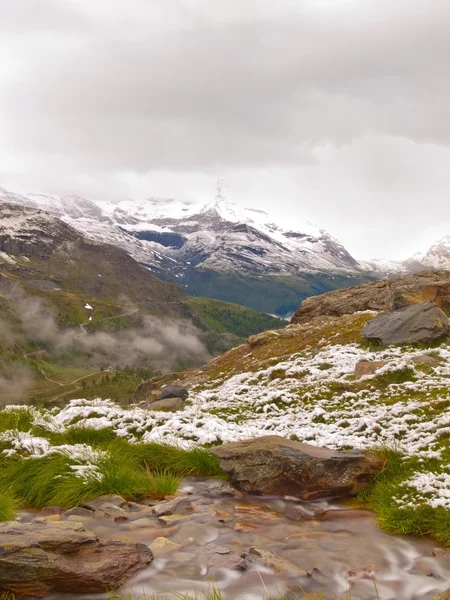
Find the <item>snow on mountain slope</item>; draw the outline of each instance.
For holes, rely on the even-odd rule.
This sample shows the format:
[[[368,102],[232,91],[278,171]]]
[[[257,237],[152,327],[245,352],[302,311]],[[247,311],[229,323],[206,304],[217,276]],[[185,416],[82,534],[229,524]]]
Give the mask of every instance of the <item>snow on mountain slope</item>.
[[[421,262],[426,268],[439,269],[446,269],[450,268],[450,235],[445,237],[433,244],[423,257],[421,257]]]
[[[0,200],[41,208],[58,217],[93,238],[121,246],[137,259],[156,269],[171,268],[179,278],[189,265],[198,269],[242,273],[285,273],[312,272],[351,273],[360,270],[357,262],[340,243],[324,231],[308,223],[304,223],[296,230],[288,231],[274,223],[267,213],[258,210],[242,208],[224,199],[220,194],[211,202],[206,205],[195,203],[190,204],[171,199],[148,199],[143,201],[123,200],[115,202],[93,201],[77,196],[58,197],[45,194],[16,194],[0,188]]]
[[[240,207],[224,198],[219,191],[215,199],[207,204],[160,198],[137,200],[101,201],[66,195],[61,197],[44,194],[15,193],[0,188],[0,201],[42,209],[65,222],[92,239],[121,247],[161,279],[180,284],[189,294],[209,297],[245,305],[260,311],[284,316],[296,310],[301,300],[307,296],[373,279],[374,275],[366,271],[347,251],[340,243],[325,231],[308,223],[285,227],[262,210]],[[290,223],[290,215],[282,215],[286,222]]]

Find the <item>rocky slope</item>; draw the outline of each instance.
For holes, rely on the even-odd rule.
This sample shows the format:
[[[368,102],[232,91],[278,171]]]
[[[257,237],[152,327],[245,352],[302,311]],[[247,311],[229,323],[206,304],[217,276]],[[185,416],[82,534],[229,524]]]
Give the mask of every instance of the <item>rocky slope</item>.
[[[369,310],[383,312],[405,307],[410,304],[420,303],[429,300],[445,311],[450,311],[450,271],[440,270],[442,271],[427,271],[386,280],[373,282],[342,290],[335,291],[318,296],[305,299],[295,313],[291,321],[292,324],[307,322],[317,316],[338,316]]]
[[[40,208],[60,218],[92,238],[120,246],[159,277],[182,285],[188,293],[243,304],[264,312],[284,315],[293,312],[301,299],[313,294],[350,285],[371,278],[341,244],[326,232],[307,223],[291,229],[276,225],[266,212],[252,209],[242,209],[224,199],[220,194],[209,204],[189,204],[169,199],[150,199],[143,201],[96,202],[75,196],[23,195],[0,190],[0,200]]]

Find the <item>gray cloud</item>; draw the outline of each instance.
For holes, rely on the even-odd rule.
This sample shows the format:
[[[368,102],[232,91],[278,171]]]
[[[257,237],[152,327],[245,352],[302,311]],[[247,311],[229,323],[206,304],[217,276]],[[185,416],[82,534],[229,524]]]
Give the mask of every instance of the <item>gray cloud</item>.
[[[408,253],[404,244],[379,245],[375,236],[355,233],[366,225],[359,215],[361,205],[374,203],[378,209],[370,222],[393,235],[397,209],[392,207],[392,199],[404,211],[431,199],[450,217],[443,189],[450,184],[450,176],[441,174],[450,141],[448,56],[450,52],[450,5],[447,0],[347,0],[337,3],[325,0],[299,2],[179,0],[94,2],[64,0],[39,2],[39,11],[24,11],[27,1],[0,0],[0,9],[7,8],[1,27],[10,33],[0,47],[14,48],[14,71],[0,68],[0,153],[5,181],[65,191],[135,194],[145,190],[151,196],[159,185],[169,194],[182,189],[187,196],[208,194],[213,180],[223,174],[231,180],[236,200],[262,206],[275,204],[287,211],[301,197],[301,207],[294,212],[327,227],[358,255]],[[291,183],[269,197],[247,193],[258,176],[272,189],[283,177]],[[408,238],[417,238],[425,213],[406,216]],[[440,228],[432,221],[425,238]]]

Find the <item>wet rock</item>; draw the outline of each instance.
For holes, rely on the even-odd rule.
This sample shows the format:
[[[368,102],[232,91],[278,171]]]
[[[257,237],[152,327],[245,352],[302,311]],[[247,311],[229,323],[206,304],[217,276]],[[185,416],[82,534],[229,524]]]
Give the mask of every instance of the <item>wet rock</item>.
[[[68,521],[56,523],[49,522],[44,519],[44,523],[10,523],[0,524],[0,591],[10,591],[21,596],[42,597],[54,592],[81,593],[101,593],[108,589],[115,589],[139,570],[152,562],[153,556],[148,547],[142,544],[129,543],[111,540],[100,540],[80,523]]]
[[[372,580],[376,574],[378,569],[375,565],[367,565],[367,566],[355,568],[356,569],[349,569],[347,572],[347,576],[349,577],[349,581],[353,582],[362,579],[368,579]]]
[[[176,550],[180,549],[183,545],[175,543],[164,537],[158,537],[151,543],[149,547],[155,556],[163,555]]]
[[[371,361],[361,360],[356,364],[355,369],[354,375],[355,379],[359,379],[364,376],[371,375],[375,374],[377,370],[381,368],[386,365],[386,361]]]
[[[248,561],[240,556],[227,547],[212,543],[207,545],[202,549],[207,558],[207,564],[209,568],[224,568],[234,570],[246,570],[248,567]]]
[[[278,522],[284,519],[280,514],[270,510],[267,506],[263,505],[252,505],[240,504],[235,506],[235,514],[237,518],[242,519],[258,521]]]
[[[131,531],[141,529],[147,527],[153,527],[157,524],[154,518],[150,518],[147,516],[142,516],[144,517],[140,519],[136,519],[126,523],[126,529],[131,530]]]
[[[159,517],[158,520],[162,525],[173,525],[186,520],[190,518],[191,515],[181,514],[176,514],[172,515],[168,515]]]
[[[373,511],[366,509],[329,509],[319,513],[315,515],[315,518],[321,521],[332,521],[349,520],[353,521],[356,519],[366,519],[375,520],[375,514]]]
[[[253,546],[249,548],[248,554],[251,559],[256,559],[268,567],[274,570],[275,572],[289,576],[296,577],[308,577],[308,572],[299,568],[288,560],[276,555],[273,553],[265,549]]]
[[[126,500],[120,496],[113,494],[109,495],[105,495],[86,501],[82,505],[82,507],[95,511],[96,510],[106,503],[111,504],[118,507],[122,507],[128,504]]]
[[[40,512],[40,515],[43,516],[55,515],[56,514],[60,515],[65,512],[65,509],[61,507],[55,506],[46,506],[48,507],[43,507]]]
[[[212,484],[208,486],[208,494],[215,497],[234,497],[240,493],[227,482],[218,482]]]
[[[278,436],[264,436],[259,438],[226,444],[210,449],[211,454],[219,457],[221,468],[230,475],[234,483],[243,491],[271,495],[281,495],[294,496],[302,500],[314,500],[319,498],[348,496],[359,492],[372,477],[376,475],[383,465],[383,459],[371,453],[356,450],[348,451],[336,451],[325,448],[319,448],[302,443],[291,441]]]
[[[159,517],[176,514],[186,514],[192,512],[193,509],[192,504],[192,498],[178,497],[170,501],[166,502],[153,506],[152,510],[153,514]]]
[[[380,342],[385,346],[396,344],[428,343],[450,336],[450,324],[446,314],[432,302],[428,301],[420,304],[415,304],[391,313],[379,315],[367,323],[363,329],[362,334],[367,340]]]
[[[71,517],[80,517],[91,518],[94,516],[94,512],[91,510],[85,508],[79,507],[75,507],[64,512],[61,516],[62,519],[65,520],[69,519]]]
[[[127,514],[125,510],[114,504],[109,502],[106,502],[102,504],[95,510],[94,515],[95,518],[127,518]]]
[[[263,530],[266,528],[264,525],[256,523],[242,522],[236,522],[233,528],[235,531],[247,533]]]
[[[148,511],[149,509],[148,505],[144,504],[136,503],[137,502],[128,501],[124,507],[125,508],[133,512]]]

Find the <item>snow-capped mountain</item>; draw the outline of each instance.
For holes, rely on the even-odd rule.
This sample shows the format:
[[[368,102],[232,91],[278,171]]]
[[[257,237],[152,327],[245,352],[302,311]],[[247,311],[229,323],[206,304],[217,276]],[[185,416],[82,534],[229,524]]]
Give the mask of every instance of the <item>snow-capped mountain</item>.
[[[18,194],[0,188],[0,200],[40,208],[59,218],[93,239],[119,246],[161,278],[179,283],[189,293],[214,297],[244,304],[269,312],[286,313],[295,309],[302,297],[360,281],[366,277],[364,270],[340,243],[325,231],[305,222],[289,229],[278,224],[264,211],[240,207],[222,197],[220,191],[212,202],[205,204],[184,202],[172,199],[153,198],[144,200],[95,201],[77,196],[55,196],[44,194]],[[268,303],[252,296],[261,295],[263,289],[266,298],[273,297]],[[258,280],[264,280],[267,285],[263,288]]]
[[[424,255],[420,257],[420,261],[426,268],[437,269],[450,269],[450,235],[449,235],[434,243]]]
[[[150,199],[143,201],[124,200],[115,202],[93,201],[77,196],[56,197],[44,194],[16,194],[0,188],[0,200],[31,206],[44,210],[70,224],[93,238],[123,246],[137,258],[156,268],[166,259],[176,260],[182,272],[195,262],[195,267],[220,271],[292,273],[309,271],[313,272],[352,273],[358,268],[358,263],[341,244],[326,232],[308,223],[295,230],[287,230],[274,223],[264,211],[239,207],[219,196],[206,205],[185,203],[170,199]]]

